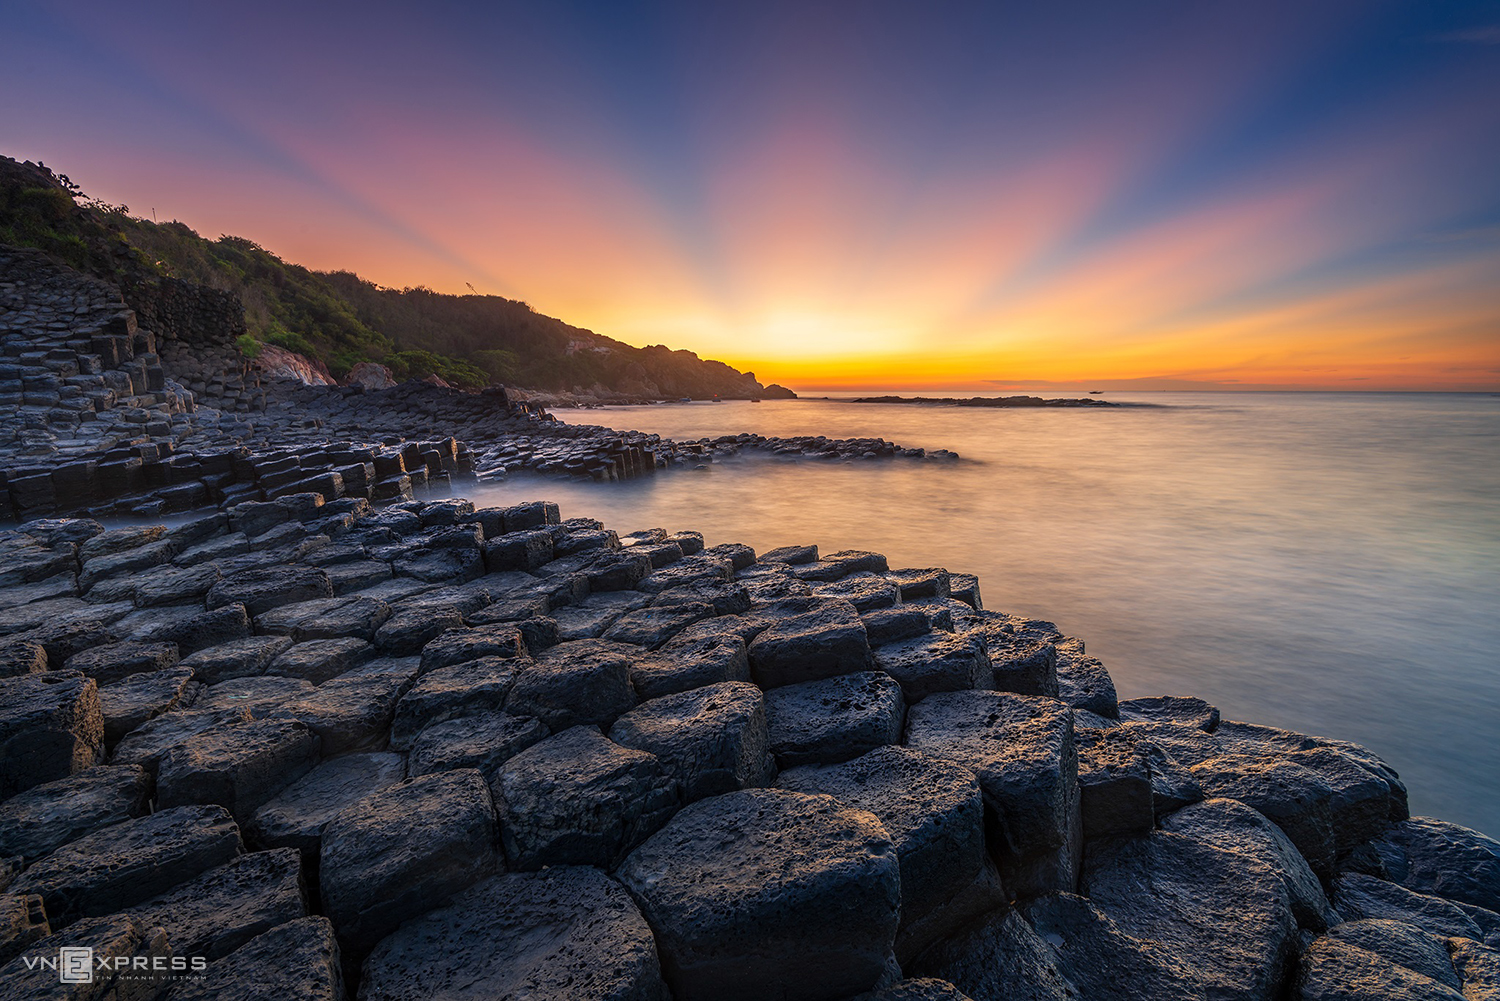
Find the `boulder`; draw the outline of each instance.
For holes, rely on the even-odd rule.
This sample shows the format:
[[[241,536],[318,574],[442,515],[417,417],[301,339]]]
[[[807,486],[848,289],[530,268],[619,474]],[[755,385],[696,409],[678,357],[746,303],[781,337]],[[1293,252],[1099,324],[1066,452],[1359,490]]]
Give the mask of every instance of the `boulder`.
[[[1463,982],[1455,971],[1447,942],[1410,924],[1387,920],[1357,920],[1337,924],[1329,929],[1329,937],[1372,952],[1391,962],[1421,974],[1455,990],[1462,990]]]
[[[1182,726],[1194,727],[1212,733],[1220,721],[1220,714],[1217,708],[1197,698],[1172,696],[1159,696],[1134,699],[1118,702],[1119,720],[1153,723],[1172,723]]]
[[[40,643],[33,640],[14,640],[0,643],[0,679],[38,673],[48,670],[49,665],[45,647]]]
[[[1415,892],[1438,896],[1494,911],[1500,911],[1500,842],[1476,831],[1432,818],[1414,818],[1390,827],[1373,844],[1393,881]]]
[[[1120,727],[1105,729],[1079,726],[1075,731],[1075,746],[1077,751],[1082,831],[1085,838],[1148,833],[1155,822],[1150,765],[1146,755],[1137,748],[1130,732]]]
[[[811,589],[813,594],[818,597],[848,601],[859,612],[863,613],[883,608],[889,608],[901,603],[900,587],[880,575],[860,573],[834,582],[814,584]]]
[[[951,982],[963,995],[977,1001],[1071,1001],[1080,997],[1064,975],[1049,944],[1014,909],[1004,908],[992,913],[954,937],[935,944],[913,964],[913,972]]]
[[[72,775],[35,786],[0,804],[0,858],[13,857],[29,862],[42,858],[63,845],[103,828],[145,814],[152,787],[151,776],[141,767],[134,765],[94,766]]]
[[[1206,796],[1236,799],[1257,810],[1281,827],[1320,878],[1327,878],[1333,871],[1335,848],[1332,815],[1333,790],[1317,771],[1283,757],[1251,757],[1225,754],[1192,766],[1191,773]]]
[[[1344,873],[1335,880],[1333,904],[1345,920],[1380,919],[1403,921],[1436,935],[1482,940],[1484,936],[1480,927],[1466,912],[1452,902],[1440,897],[1416,893],[1394,883],[1358,873]]]
[[[172,952],[165,933],[160,928],[148,928],[126,914],[115,914],[73,922],[66,930],[35,941],[27,950],[0,969],[0,997],[42,1001],[152,1001],[170,984]],[[87,980],[63,983],[59,969],[42,965],[37,959],[44,957],[56,964],[62,960],[61,948],[80,949],[90,972]]]
[[[541,741],[509,758],[501,767],[493,785],[506,855],[513,868],[525,870],[554,865],[595,865],[608,868],[664,824],[680,804],[679,786],[655,755],[614,744],[590,726],[576,726]]]
[[[330,920],[321,916],[309,916],[286,922],[260,934],[223,959],[208,964],[205,972],[177,985],[170,995],[172,1001],[342,1001],[346,998],[339,949]]]
[[[296,641],[345,638],[373,641],[376,634],[392,613],[391,605],[377,597],[347,596],[316,599],[276,608],[256,618],[256,628],[263,632],[290,636]]]
[[[284,719],[261,719],[198,733],[165,752],[160,759],[157,777],[157,797],[160,808],[198,804],[216,804],[230,811],[239,822],[246,822],[257,809],[288,784],[310,771],[318,760],[319,744],[317,736],[301,721]]]
[[[768,785],[777,767],[768,750],[766,712],[760,689],[746,682],[723,682],[648,701],[620,717],[609,731],[609,738],[619,745],[651,753],[658,758],[666,772],[678,782],[684,803],[738,789]]]
[[[1021,911],[1036,933],[1047,943],[1058,970],[1073,987],[1075,997],[1124,1001],[1205,1001],[1212,996],[1183,963],[1157,943],[1127,935],[1117,924],[1085,898],[1066,893],[1054,893],[1032,900]]]
[[[419,653],[429,642],[448,630],[463,628],[464,621],[459,609],[447,603],[423,603],[397,606],[390,617],[377,630],[374,642],[384,656],[400,657]]]
[[[419,679],[402,697],[396,708],[391,733],[391,745],[394,750],[408,751],[417,737],[426,726],[474,713],[502,709],[518,677],[530,667],[530,662],[507,657],[489,656],[476,660],[463,662],[435,670]]]
[[[52,780],[63,778],[91,766],[103,756],[104,726],[95,681],[69,669],[0,679],[0,760],[6,763],[0,774],[0,800]]]
[[[875,666],[900,682],[906,701],[913,703],[934,693],[993,687],[994,677],[983,639],[978,636],[943,633],[930,633],[913,638],[887,644],[875,649]]]
[[[266,675],[301,679],[317,685],[347,672],[370,660],[374,655],[375,649],[363,639],[349,637],[334,639],[317,639],[298,643],[280,653],[266,668]]]
[[[391,753],[354,753],[325,761],[292,783],[259,808],[244,829],[246,839],[258,848],[294,848],[300,850],[307,862],[317,862],[323,827],[343,809],[405,778],[402,756]]]
[[[374,793],[338,813],[323,830],[320,860],[321,897],[324,909],[334,923],[346,960],[355,962],[403,922],[441,904],[447,897],[504,867],[497,850],[494,809],[488,788],[478,771],[465,769],[405,780]]]
[[[175,955],[200,956],[210,960],[221,958],[270,928],[307,915],[307,904],[299,853],[289,848],[245,854],[221,866],[209,870],[130,910],[131,914],[145,926],[165,928]]]
[[[251,719],[250,709],[243,707],[209,710],[200,708],[163,714],[132,731],[114,749],[111,760],[115,764],[138,764],[154,777],[161,758],[167,751],[186,742],[194,736],[228,726],[238,725]]]
[[[636,644],[652,650],[660,647],[687,626],[715,614],[714,604],[704,602],[684,602],[677,604],[657,604],[627,612],[617,619],[603,634],[606,640]]]
[[[469,628],[448,630],[426,644],[421,652],[421,668],[423,673],[487,657],[515,658],[527,656],[528,652],[518,627],[512,623],[501,623]]]
[[[1079,808],[1076,757],[1071,712],[1057,700],[1008,693],[975,691],[936,694],[911,707],[908,714],[906,745],[964,766],[977,775],[988,808],[992,811],[1002,832],[1001,852],[1021,859],[1068,845]]]
[[[539,720],[493,711],[480,711],[424,727],[412,742],[407,761],[408,775],[413,776],[461,768],[476,768],[492,783],[506,760],[550,735],[548,729]]]
[[[28,950],[36,942],[51,934],[42,898],[38,895],[0,894],[0,971],[15,957]],[[4,975],[0,972],[0,986],[5,983]]]
[[[797,577],[806,581],[825,582],[839,580],[854,573],[867,572],[880,574],[888,571],[889,567],[886,558],[880,554],[866,551],[846,550],[822,556],[817,562],[794,565],[793,570]]]
[[[744,640],[733,632],[691,636],[680,634],[651,656],[641,656],[632,663],[630,670],[631,684],[640,699],[652,699],[717,683],[750,681],[749,663]]]
[[[1109,719],[1118,718],[1118,706],[1115,686],[1107,671],[1099,660],[1084,653],[1084,644],[1075,638],[1068,638],[1057,644],[1057,659],[1055,669],[1058,687],[1058,698],[1074,708],[1089,711]]]
[[[1320,930],[1339,922],[1340,916],[1331,907],[1321,884],[1304,859],[1280,828],[1255,810],[1235,800],[1213,799],[1181,809],[1162,818],[1161,827],[1165,831],[1185,836],[1256,859],[1277,873],[1286,887],[1295,918],[1300,926]]]
[[[102,645],[76,654],[67,660],[66,668],[79,671],[93,678],[102,686],[114,684],[138,673],[152,673],[172,666],[178,662],[179,652],[176,644],[169,642],[152,642],[122,641]]]
[[[1299,1001],[1455,1001],[1465,998],[1461,992],[1421,974],[1394,963],[1373,952],[1332,936],[1324,936],[1313,943],[1300,958],[1295,997]]]
[[[677,1001],[779,998],[789,1001],[845,996],[874,988],[888,969],[899,920],[900,884],[898,862],[887,833],[871,813],[847,807],[831,797],[771,789],[732,792],[690,805],[625,859],[618,876],[636,899],[655,934],[665,976]]]
[[[565,866],[534,873],[515,873],[489,878],[457,895],[450,904],[407,922],[378,945],[363,966],[361,1001],[412,1001],[459,997],[526,998],[530,1001],[571,1001],[584,998],[602,1001],[669,1001],[651,930],[626,891],[595,868]]]
[[[314,692],[316,686],[303,679],[268,675],[234,679],[209,686],[202,691],[195,703],[195,708],[203,710],[246,708],[256,718],[264,717],[283,704]]]
[[[232,574],[219,582],[208,592],[207,603],[210,610],[233,604],[243,604],[248,614],[254,618],[276,607],[302,601],[333,596],[332,586],[326,572],[315,567],[291,565],[247,570]]]
[[[416,679],[419,668],[416,658],[381,658],[340,676],[275,708],[277,714],[302,721],[319,737],[324,758],[355,751],[383,750],[387,745],[397,704]]]
[[[897,958],[905,965],[934,942],[953,933],[982,914],[1004,906],[1007,900],[986,852],[983,803],[977,779],[965,768],[901,746],[883,746],[845,764],[797,767],[782,773],[776,787],[798,792],[827,794],[849,807],[871,812],[888,832],[900,863],[901,921],[896,947]]]
[[[1053,624],[994,612],[973,612],[965,617],[965,631],[971,630],[984,635],[997,689],[1022,694],[1058,697],[1060,692],[1057,670],[1058,652],[1056,644],[1062,637]]]
[[[591,595],[576,604],[555,609],[553,613],[558,622],[561,640],[571,640],[597,638],[621,616],[627,612],[646,606],[650,600],[649,595],[633,591],[623,591]]]
[[[236,603],[204,611],[200,605],[169,609],[160,609],[139,613],[143,617],[134,624],[130,615],[122,619],[120,625],[132,627],[131,637],[142,642],[175,643],[181,655],[187,655],[209,647],[248,637],[251,631],[250,615],[243,604]]]
[[[1278,873],[1253,857],[1178,834],[1156,832],[1144,837],[1100,840],[1089,847],[1081,880],[1082,892],[1128,936],[1158,942],[1201,982],[1210,998],[1229,997],[1271,1001],[1284,989],[1285,971],[1295,945],[1296,927],[1285,885]]]
[[[748,651],[753,678],[763,689],[870,670],[875,665],[864,626],[853,606],[843,600],[795,599],[789,605],[799,610],[785,617],[778,617],[749,644]]]
[[[203,686],[194,680],[192,668],[175,667],[149,673],[134,674],[120,682],[99,688],[98,694],[106,744],[113,745],[130,732],[163,713],[192,706]]]
[[[41,894],[55,927],[62,927],[78,918],[109,914],[144,902],[193,877],[232,860],[242,852],[239,831],[229,813],[218,805],[171,808],[104,828],[61,847],[26,870],[12,886],[12,892]]]
[[[635,705],[636,699],[630,683],[631,667],[640,655],[639,647],[603,640],[580,640],[561,643],[540,653],[534,662],[526,666],[510,691],[507,708],[512,714],[534,716],[556,732],[578,725],[606,726]]]
[[[863,672],[771,689],[765,696],[771,750],[781,768],[810,764],[834,764],[855,758],[876,748],[900,741],[906,710],[899,683],[883,672]]]

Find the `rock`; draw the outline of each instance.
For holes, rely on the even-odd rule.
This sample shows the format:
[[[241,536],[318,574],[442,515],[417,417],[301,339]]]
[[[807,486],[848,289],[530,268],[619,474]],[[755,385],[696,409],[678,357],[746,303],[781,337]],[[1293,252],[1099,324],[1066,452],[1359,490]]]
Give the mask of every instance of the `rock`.
[[[589,590],[594,593],[629,589],[640,583],[652,570],[651,560],[647,555],[625,550],[606,552],[588,564],[583,571],[588,582]]]
[[[647,606],[651,598],[647,595],[630,591],[590,595],[578,604],[556,609],[553,613],[559,624],[560,637],[564,640],[597,638],[622,615],[629,611]]]
[[[883,672],[864,672],[782,687],[765,693],[770,746],[781,768],[812,764],[834,764],[855,758],[879,747],[900,741],[906,710],[899,683]]]
[[[741,788],[769,785],[777,767],[769,752],[766,712],[760,690],[745,682],[724,682],[648,701],[620,717],[609,731],[609,738],[617,744],[654,754],[680,787],[684,803]]]
[[[794,566],[794,572],[801,580],[826,582],[839,580],[852,574],[861,572],[884,573],[889,569],[886,558],[882,554],[853,550],[847,550],[826,555],[816,562]]]
[[[291,849],[282,849],[244,854],[222,866],[211,869],[134,908],[129,912],[146,927],[165,928],[175,954],[217,960],[273,927],[308,914],[299,853]]]
[[[858,995],[853,1001],[973,1001],[950,983],[934,978],[917,978],[903,980],[883,989]]]
[[[310,916],[290,921],[264,932],[219,961],[209,964],[201,977],[181,982],[170,995],[171,1001],[343,1001],[345,994],[338,946],[331,923],[323,916]]]
[[[222,578],[222,571],[214,564],[204,564],[187,568],[161,567],[141,575],[134,582],[135,601],[141,608],[201,601]]]
[[[660,647],[687,626],[715,614],[714,604],[702,602],[687,602],[678,604],[655,605],[627,612],[615,621],[604,633],[604,638],[612,641],[636,644],[652,650]]]
[[[374,793],[341,811],[322,831],[320,878],[323,905],[333,923],[347,961],[356,961],[399,925],[441,903],[449,896],[503,867],[496,848],[496,824],[489,790],[478,771],[464,769],[406,780]]]
[[[898,863],[887,832],[869,812],[847,808],[831,797],[760,788],[725,794],[686,807],[663,829],[628,856],[618,871],[655,933],[665,976],[676,1001],[782,998],[790,1000],[845,996],[872,988],[885,973],[898,927],[900,896]]]
[[[61,847],[26,870],[11,888],[13,892],[41,894],[54,925],[60,927],[80,918],[109,914],[144,902],[180,883],[233,859],[241,852],[240,834],[229,813],[219,806],[194,806],[160,810],[153,814],[106,827]]]
[[[333,598],[323,598],[281,606],[257,617],[256,626],[260,631],[287,635],[298,641],[343,638],[356,638],[363,641],[372,641],[380,628],[392,614],[391,606],[383,600],[364,596],[344,596]]]
[[[1454,969],[1463,981],[1465,1001],[1493,1001],[1500,996],[1500,953],[1492,948],[1486,948],[1471,940],[1456,939],[1450,941],[1449,946]]]
[[[0,678],[16,677],[29,674],[40,673],[48,670],[48,660],[45,648],[41,643],[29,640],[18,640],[0,644]]]
[[[1204,1001],[1211,996],[1187,967],[1157,943],[1128,936],[1115,922],[1084,898],[1066,892],[1040,897],[1026,905],[1021,913],[1048,946],[1058,971],[1068,980],[1076,997],[1125,1001]]]
[[[540,653],[534,663],[528,664],[510,691],[507,708],[512,714],[536,717],[555,732],[579,725],[607,726],[635,705],[636,699],[630,683],[631,667],[640,653],[637,647],[604,640],[581,640],[561,643]]]
[[[1123,701],[1118,703],[1119,717],[1122,721],[1157,722],[1171,723],[1195,728],[1212,733],[1220,722],[1219,710],[1200,699],[1174,696],[1161,696]]]
[[[734,634],[690,635],[683,633],[670,641],[654,655],[638,657],[630,666],[630,681],[640,699],[653,699],[717,683],[750,681],[749,663],[744,640]]]
[[[1058,697],[1060,693],[1057,670],[1058,654],[1056,643],[1061,637],[1053,624],[1039,620],[1032,620],[991,612],[978,612],[972,616],[972,629],[984,635],[997,689],[1022,694]]]
[[[255,718],[262,718],[281,705],[314,692],[316,687],[310,682],[303,679],[274,676],[258,676],[229,680],[207,687],[200,695],[194,706],[201,710],[235,708],[248,709]]]
[[[704,603],[712,606],[712,615],[743,614],[751,609],[751,598],[745,586],[737,583],[717,582],[708,582],[673,587],[659,593],[652,604],[661,606]]]
[[[1469,938],[1479,940],[1483,938],[1482,931],[1472,918],[1456,905],[1442,898],[1413,892],[1393,883],[1357,873],[1344,873],[1335,880],[1333,905],[1346,920],[1385,919],[1407,922],[1436,935]]]
[[[463,618],[457,608],[439,603],[398,607],[386,622],[377,630],[374,643],[384,656],[406,656],[418,653],[431,641],[447,630],[460,629],[464,626]]]
[[[138,673],[153,673],[177,664],[179,651],[177,645],[171,642],[148,642],[124,641],[107,644],[76,654],[67,661],[67,669],[81,672],[93,678],[102,686],[112,685]]]
[[[292,565],[268,567],[243,571],[226,577],[208,592],[207,603],[209,608],[213,609],[232,604],[243,604],[252,618],[282,605],[319,598],[333,597],[332,585],[326,572],[314,567]]]
[[[919,608],[899,606],[891,608],[874,610],[860,615],[865,626],[870,645],[878,650],[880,646],[924,636],[934,630],[933,620],[927,612]]]
[[[888,644],[875,649],[875,666],[900,682],[906,701],[914,703],[934,693],[992,687],[994,678],[983,640],[975,636],[931,633],[915,638]]]
[[[1151,775],[1148,759],[1136,746],[1131,734],[1122,728],[1104,729],[1078,726],[1075,730],[1083,837],[1087,839],[1115,835],[1143,834],[1149,832],[1155,824]]]
[[[980,915],[1004,906],[1007,899],[986,853],[983,803],[977,779],[966,769],[904,747],[887,745],[842,765],[798,767],[782,773],[776,786],[793,791],[831,795],[846,806],[871,812],[887,830],[899,860],[901,893],[901,924],[896,946],[897,958],[905,965],[935,941],[950,935]]]
[[[839,581],[814,585],[811,592],[816,596],[831,599],[846,600],[862,613],[897,605],[901,600],[899,586],[881,576],[873,574],[857,574]]]
[[[1337,938],[1325,936],[1313,943],[1300,959],[1295,995],[1298,1001],[1385,1001],[1459,1001],[1464,995],[1425,976],[1395,964],[1374,953]]]
[[[361,639],[351,637],[339,639],[321,639],[298,643],[280,653],[266,668],[266,674],[304,680],[317,685],[343,674],[368,661],[374,656],[375,650],[370,644]]]
[[[245,638],[250,635],[250,617],[244,605],[236,603],[208,611],[192,606],[171,610],[161,609],[150,611],[131,636],[143,642],[167,642],[176,644],[181,655],[186,655],[214,646]],[[127,616],[121,623],[129,622],[131,617]]]
[[[762,688],[770,688],[870,670],[875,666],[864,627],[852,605],[842,601],[812,599],[800,606],[807,610],[776,620],[749,644],[748,651],[753,677]]]
[[[514,658],[527,656],[528,652],[517,626],[509,622],[472,628],[448,630],[426,644],[421,653],[421,669],[424,674],[437,669],[489,657]]]
[[[368,795],[380,791],[404,779],[404,764],[400,755],[391,753],[355,753],[324,761],[281,791],[258,809],[245,827],[245,837],[259,848],[294,848],[300,850],[308,863],[316,862],[320,850],[322,828],[342,810]]]
[[[1172,812],[1161,820],[1162,829],[1248,856],[1266,865],[1278,874],[1287,890],[1295,918],[1300,926],[1321,930],[1341,919],[1330,905],[1322,886],[1304,859],[1280,828],[1253,809],[1235,800],[1213,799]]]
[[[0,799],[83,770],[102,758],[104,729],[95,681],[69,669],[0,679],[0,760],[6,763],[0,774]]]
[[[1068,845],[1079,807],[1077,768],[1070,711],[1056,700],[1006,693],[978,691],[934,694],[909,710],[906,745],[964,766],[977,775],[988,808],[994,812],[1003,835],[1003,851],[1020,859]]]
[[[994,912],[959,935],[936,944],[916,962],[915,969],[923,974],[940,977],[975,1001],[1069,1001],[1078,996],[1063,974],[1047,942],[1014,909],[1001,909]]]
[[[419,667],[416,658],[376,659],[276,708],[279,714],[302,721],[320,738],[324,757],[332,757],[354,751],[383,750],[387,744],[397,703],[416,679]]]
[[[1391,962],[1428,977],[1454,990],[1461,990],[1463,985],[1454,968],[1447,944],[1443,940],[1407,923],[1387,920],[1356,920],[1334,925],[1329,931],[1329,937],[1372,952]]]
[[[502,764],[517,753],[547,737],[550,732],[539,720],[492,711],[484,711],[425,726],[413,741],[407,761],[408,775],[413,776],[461,768],[476,768],[492,783]]]
[[[544,530],[531,530],[504,534],[485,543],[483,562],[490,572],[509,570],[532,570],[540,568],[553,559],[554,553],[552,532]]]
[[[1086,710],[1110,719],[1117,718],[1119,714],[1115,687],[1106,669],[1096,658],[1085,655],[1083,642],[1070,638],[1057,644],[1056,674],[1058,687],[1058,698],[1074,708]]]
[[[50,926],[47,920],[42,898],[38,895],[0,894],[0,970],[17,955],[27,950],[37,941],[51,934]],[[5,979],[0,973],[0,985],[4,985]]]
[[[496,711],[503,708],[518,676],[531,667],[530,662],[504,657],[485,657],[436,670],[420,678],[397,704],[391,734],[391,745],[394,750],[407,751],[426,726],[482,711]]]
[[[65,930],[35,941],[25,955],[18,956],[0,969],[0,996],[35,1001],[94,1001],[152,1001],[169,983],[172,953],[164,931],[157,928],[147,928],[125,914],[114,914],[76,922]],[[58,969],[39,964],[39,956],[59,964],[62,948],[79,949],[86,962],[91,978],[81,982],[63,982]],[[83,970],[68,971],[76,975]]]
[[[42,858],[61,846],[107,826],[145,814],[152,786],[151,777],[144,769],[134,765],[93,766],[73,775],[35,786],[0,804],[0,858],[13,857],[29,862]]]
[[[455,897],[452,903],[411,921],[380,943],[364,965],[361,1001],[414,1001],[465,996],[560,1001],[586,998],[601,1001],[669,1001],[651,931],[630,896],[616,883],[590,867],[555,867],[539,873],[517,873],[490,878]]]
[[[260,719],[197,734],[165,752],[160,759],[157,780],[158,804],[163,808],[193,804],[216,804],[230,811],[238,822],[247,822],[256,810],[284,787],[311,770],[318,760],[319,738],[301,721],[284,719]]]
[[[493,783],[506,855],[514,868],[526,870],[545,866],[585,864],[611,868],[629,851],[663,825],[680,804],[678,786],[656,755],[615,745],[590,726],[577,726],[541,741],[505,761]]]
[[[1316,771],[1286,758],[1223,756],[1210,759],[1191,768],[1192,774],[1207,796],[1237,799],[1276,822],[1296,846],[1316,874],[1323,878],[1332,873],[1335,851],[1331,805],[1333,790]]]
[[[1160,943],[1199,979],[1210,998],[1275,999],[1284,985],[1284,972],[1295,943],[1295,924],[1283,880],[1274,870],[1249,856],[1177,834],[1157,832],[1144,837],[1099,841],[1089,849],[1081,881],[1083,893],[1128,936]]]
[[[815,544],[807,546],[788,546],[776,548],[760,555],[761,563],[779,563],[791,565],[804,565],[818,561],[818,548]]]
[[[200,708],[164,714],[139,727],[123,738],[114,750],[111,759],[113,764],[138,764],[154,776],[162,756],[169,750],[185,742],[195,735],[248,721],[252,717],[249,709],[245,707],[212,710]]]
[[[1431,818],[1413,818],[1389,828],[1374,843],[1393,881],[1415,892],[1438,896],[1494,911],[1500,911],[1500,842],[1467,828]]]
[[[193,669],[177,667],[148,673],[134,674],[119,682],[99,689],[98,694],[106,744],[113,745],[128,733],[163,713],[192,705],[202,686],[193,680]]]

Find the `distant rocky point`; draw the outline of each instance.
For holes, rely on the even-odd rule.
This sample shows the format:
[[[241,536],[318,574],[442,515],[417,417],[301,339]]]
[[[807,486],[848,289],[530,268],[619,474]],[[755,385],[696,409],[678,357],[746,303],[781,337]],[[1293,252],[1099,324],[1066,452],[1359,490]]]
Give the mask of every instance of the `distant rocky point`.
[[[1059,398],[1049,399],[1033,396],[1018,395],[1006,397],[986,397],[954,398],[882,396],[854,398],[845,402],[861,403],[918,404],[992,408],[1081,407],[1115,407],[1123,405],[1102,400],[1085,398]]]

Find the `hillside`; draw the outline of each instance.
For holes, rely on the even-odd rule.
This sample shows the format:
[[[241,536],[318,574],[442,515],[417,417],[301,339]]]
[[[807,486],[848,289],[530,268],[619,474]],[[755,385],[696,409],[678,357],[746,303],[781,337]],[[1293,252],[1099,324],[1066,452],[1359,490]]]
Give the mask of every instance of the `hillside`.
[[[348,272],[317,272],[286,261],[247,239],[235,236],[203,237],[181,222],[158,223],[131,215],[127,206],[110,206],[88,198],[68,178],[37,164],[0,157],[0,243],[43,249],[74,267],[118,283],[125,292],[165,275],[236,293],[244,306],[248,337],[254,342],[277,345],[321,361],[339,379],[355,365],[368,360],[388,366],[397,379],[437,375],[455,385],[473,387],[496,383],[543,391],[585,390],[648,398],[791,396],[779,387],[763,387],[753,376],[687,351],[658,346],[637,348],[539,313],[525,303],[490,295],[449,295],[422,288],[384,288]]]

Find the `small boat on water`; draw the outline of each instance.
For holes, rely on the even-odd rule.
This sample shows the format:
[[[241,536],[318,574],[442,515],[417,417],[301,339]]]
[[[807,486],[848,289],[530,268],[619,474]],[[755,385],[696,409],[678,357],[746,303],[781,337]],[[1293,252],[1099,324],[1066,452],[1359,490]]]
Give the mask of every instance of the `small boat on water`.
[[[1094,390],[1096,391],[1088,391],[1090,395],[1102,395],[1103,391]]]

